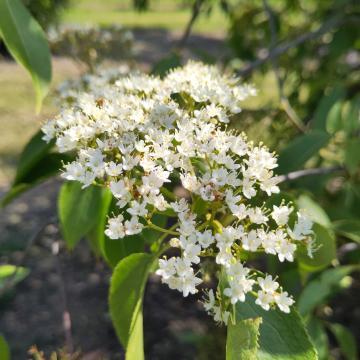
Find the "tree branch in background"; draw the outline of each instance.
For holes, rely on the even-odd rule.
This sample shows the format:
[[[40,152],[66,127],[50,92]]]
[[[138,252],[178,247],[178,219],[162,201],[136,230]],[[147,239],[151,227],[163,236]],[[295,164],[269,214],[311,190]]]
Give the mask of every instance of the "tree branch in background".
[[[281,76],[278,65],[277,59],[278,58],[274,57],[270,59],[277,82],[278,85],[280,102],[282,108],[286,113],[290,121],[299,131],[305,133],[306,129],[303,123],[291,105],[284,91],[284,80]],[[271,39],[268,53],[271,53],[274,49],[275,45],[277,42],[277,33],[274,13],[271,8],[268,4],[267,0],[263,0],[263,6],[268,18],[270,27]]]
[[[288,174],[281,175],[276,178],[279,180],[278,183],[283,183],[281,182],[296,180],[296,179],[308,176],[317,175],[324,175],[336,172],[339,172],[344,170],[344,168],[340,166],[336,166],[332,167],[316,168],[300,170],[288,173]]]
[[[192,13],[191,17],[179,42],[176,48],[180,51],[185,47],[191,32],[192,28],[200,13],[201,8],[204,2],[204,0],[195,0],[192,9]]]
[[[335,16],[329,19],[322,24],[317,30],[310,32],[305,33],[299,36],[294,39],[289,41],[285,41],[274,47],[271,52],[268,52],[265,56],[254,61],[248,65],[238,72],[239,75],[244,77],[249,75],[257,68],[269,60],[274,59],[286,52],[290,49],[298,46],[306,41],[315,39],[324,34],[343,23],[346,19],[342,17]]]

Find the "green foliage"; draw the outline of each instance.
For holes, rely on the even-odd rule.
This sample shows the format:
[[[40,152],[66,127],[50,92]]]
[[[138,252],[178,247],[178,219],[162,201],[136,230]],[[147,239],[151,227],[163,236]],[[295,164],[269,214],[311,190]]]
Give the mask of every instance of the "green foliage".
[[[118,338],[126,350],[126,360],[140,360],[144,359],[143,344],[143,322],[142,307],[145,285],[150,271],[154,263],[154,257],[148,254],[140,253],[142,254],[132,254],[119,262],[114,271],[111,281],[109,299],[110,313]]]
[[[164,77],[167,73],[168,71],[181,65],[181,59],[179,55],[177,53],[173,52],[168,56],[164,58],[159,61],[154,65],[152,70],[152,74],[157,75],[161,77]]]
[[[358,138],[352,138],[354,139],[350,139],[346,142],[345,151],[345,164],[350,173],[355,174],[360,168],[360,139]]]
[[[29,269],[22,267],[7,264],[5,265],[0,265],[0,296],[8,289],[9,289],[17,284],[26,278],[30,272]]]
[[[344,220],[340,220],[333,223],[333,227],[335,232],[342,236],[346,237],[349,239],[358,243],[360,243],[360,221],[356,220],[352,220],[346,219]]]
[[[259,346],[258,342],[259,332],[259,327],[262,321],[262,318],[257,318],[253,319],[238,321],[233,325],[230,321],[227,328],[226,356],[226,360],[254,360],[258,359],[257,355],[257,351]]]
[[[10,52],[17,62],[23,66],[31,75],[36,93],[36,110],[40,110],[42,101],[47,94],[51,78],[51,60],[49,48],[46,39],[40,26],[23,5],[20,0],[0,0],[0,34]]]
[[[10,360],[10,350],[8,345],[4,337],[0,335],[0,359],[5,360]]]
[[[80,239],[87,234],[93,228],[95,220],[102,214],[102,188],[92,185],[82,190],[82,186],[79,182],[71,181],[63,184],[60,191],[58,199],[58,211],[61,229],[65,241],[69,249],[73,249]]]
[[[313,131],[295,138],[294,140],[289,143],[285,149],[280,152],[278,162],[279,166],[277,171],[281,174],[287,173],[296,170],[300,169],[309,159],[317,154],[319,150],[325,146],[329,142],[330,136],[326,132],[318,130],[313,130]]]
[[[300,314],[304,316],[312,312],[315,307],[323,303],[332,295],[338,291],[341,287],[341,280],[352,272],[360,267],[348,265],[326,270],[320,274],[317,278],[309,282],[302,292],[299,298],[297,303]]]
[[[239,321],[247,319],[262,318],[262,323],[260,326],[260,332],[258,356],[259,360],[311,360],[317,359],[316,351],[310,341],[303,324],[301,318],[294,308],[290,314],[286,314],[277,309],[266,311],[254,303],[254,298],[249,296],[248,300],[243,303],[238,302],[236,305],[236,319]]]
[[[336,239],[332,231],[317,223],[314,223],[313,227],[314,235],[315,240],[314,245],[315,250],[312,258],[309,257],[306,250],[302,248],[298,251],[297,258],[301,268],[309,272],[321,270],[330,265],[333,260],[336,259]]]
[[[325,328],[321,321],[316,318],[312,317],[308,323],[307,325],[307,329],[310,336],[317,350],[319,360],[327,360],[329,359],[328,354],[329,356],[329,343]]]
[[[331,330],[335,337],[340,347],[341,351],[346,358],[348,360],[357,360],[358,358],[358,352],[357,347],[356,340],[352,334],[347,328],[340,324],[329,324],[329,329]]]

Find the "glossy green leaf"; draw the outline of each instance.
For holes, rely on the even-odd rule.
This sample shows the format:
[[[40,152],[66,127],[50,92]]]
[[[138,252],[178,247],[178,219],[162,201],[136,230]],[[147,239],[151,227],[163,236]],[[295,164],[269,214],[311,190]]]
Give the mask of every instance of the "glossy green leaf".
[[[312,317],[308,323],[307,325],[307,329],[310,336],[317,350],[319,360],[327,360],[329,359],[328,354],[329,356],[329,343],[327,334],[324,326],[320,320],[314,317]]]
[[[75,181],[70,181],[63,184],[60,190],[58,200],[58,211],[61,228],[64,239],[67,245],[70,249],[74,248],[78,241],[90,231],[94,226],[102,211],[102,190],[100,187],[92,185],[82,190],[82,184]]]
[[[36,93],[36,110],[40,110],[42,101],[47,93],[51,79],[51,56],[46,38],[40,26],[20,0],[0,0],[0,34],[4,41],[9,51],[18,63],[20,64],[30,73]]]
[[[297,303],[298,308],[300,313],[304,316],[310,313],[317,306],[323,303],[332,295],[338,291],[341,287],[341,280],[352,272],[360,268],[357,266],[340,266],[340,267],[329,269],[323,272],[316,278],[310,282],[308,284],[301,293]]]
[[[138,254],[133,254],[120,261],[113,272],[110,288],[109,301],[110,313],[116,333],[121,343],[126,350],[126,360],[144,360],[143,339],[143,320],[142,309],[144,290],[149,273],[154,263],[154,257],[148,254],[142,253]]]
[[[343,220],[335,221],[333,224],[333,228],[336,233],[358,243],[360,243],[360,220],[351,220],[345,219]]]
[[[257,354],[259,345],[258,341],[259,335],[259,327],[262,321],[262,318],[256,318],[254,319],[249,319],[235,322],[236,324],[229,323],[227,327],[226,354],[226,360],[258,360]]]
[[[10,350],[8,345],[4,337],[0,335],[0,359],[3,360],[10,360]]]
[[[86,236],[88,240],[93,251],[97,256],[102,255],[105,257],[104,249],[105,237],[105,230],[110,206],[112,199],[112,195],[111,191],[107,188],[102,188],[101,190],[100,203],[101,201],[100,209],[99,213],[97,217],[94,221],[95,223],[93,227]]]
[[[347,328],[340,324],[329,324],[329,329],[331,330],[335,337],[342,353],[345,357],[348,360],[357,360],[358,358],[358,351],[355,337],[354,336]]]
[[[278,310],[264,311],[260,306],[256,305],[254,297],[250,296],[245,303],[238,302],[236,305],[236,313],[237,321],[242,320],[261,317],[263,322],[260,326],[260,333],[258,355],[258,360],[313,360],[317,359],[316,351],[310,340],[302,322],[301,318],[294,308],[289,315]]]
[[[335,103],[345,95],[345,90],[341,87],[335,87],[328,94],[324,95],[316,109],[313,119],[311,124],[313,129],[320,130],[326,130],[327,119],[329,112]]]
[[[336,259],[336,239],[332,231],[326,228],[319,224],[314,223],[313,227],[314,235],[314,248],[316,249],[313,253],[313,258],[309,257],[305,248],[300,247],[297,253],[297,259],[300,266],[303,270],[310,271],[317,271],[322,269],[330,265],[333,260]]]
[[[317,154],[319,150],[327,144],[331,136],[324,131],[315,130],[308,133],[295,138],[294,140],[290,142],[286,148],[280,152],[278,162],[279,166],[277,170],[278,174],[282,174],[297,170],[303,167],[303,166],[309,159]]]

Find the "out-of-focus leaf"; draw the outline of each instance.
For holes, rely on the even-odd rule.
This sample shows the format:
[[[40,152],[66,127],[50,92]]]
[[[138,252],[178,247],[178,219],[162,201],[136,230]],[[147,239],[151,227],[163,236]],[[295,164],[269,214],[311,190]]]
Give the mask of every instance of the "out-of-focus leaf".
[[[307,214],[311,219],[312,221],[317,223],[325,227],[330,227],[331,225],[331,221],[330,219],[323,208],[308,195],[304,194],[298,198],[297,203],[298,207],[306,210]]]
[[[353,241],[360,243],[360,221],[356,220],[353,220],[345,219],[343,220],[339,220],[334,222],[333,224],[333,228],[335,232],[343,236],[348,238]]]
[[[181,65],[181,60],[178,54],[174,53],[171,53],[170,55],[162,59],[155,64],[152,70],[152,74],[157,75],[161,76],[159,77],[164,77],[168,72],[168,71]]]
[[[335,336],[338,343],[341,351],[346,358],[348,360],[357,360],[358,358],[358,351],[355,337],[354,336],[347,328],[340,324],[328,324],[329,329],[330,329]]]
[[[290,314],[286,314],[278,310],[265,311],[260,306],[256,305],[254,297],[250,296],[244,303],[238,302],[236,305],[236,315],[237,321],[262,317],[262,323],[260,326],[260,333],[258,355],[258,360],[317,360],[316,351],[310,340],[302,322],[301,318],[294,308],[292,310]]]
[[[299,264],[301,268],[307,271],[317,271],[322,269],[330,265],[333,260],[336,259],[336,239],[332,231],[326,228],[319,224],[314,223],[313,227],[314,235],[314,246],[315,250],[312,258],[309,257],[306,249],[300,247],[297,255],[297,259]]]
[[[3,360],[10,360],[10,350],[8,345],[4,337],[0,335],[0,359]]]
[[[7,265],[0,265],[0,293],[6,286],[11,284],[11,286],[13,286],[25,279],[28,275],[30,271],[26,268],[22,267],[18,267],[13,265],[5,264]]]
[[[328,360],[329,350],[329,346],[328,337],[326,333],[325,328],[321,321],[314,317],[312,317],[308,323],[307,325],[307,329],[312,340],[317,350],[319,360]]]
[[[48,154],[50,150],[54,145],[54,141],[47,143],[42,139],[43,133],[39,130],[30,140],[25,147],[22,152],[17,166],[16,177],[15,175],[14,185],[24,182],[24,178],[28,176],[28,172],[43,158]]]
[[[319,150],[327,144],[331,136],[324,131],[315,130],[300,136],[291,141],[285,149],[280,152],[278,162],[279,166],[277,171],[279,174],[283,174],[289,172],[300,169],[305,163],[308,160],[313,156],[317,154]]]
[[[262,321],[262,318],[257,318],[253,319],[238,321],[234,324],[230,321],[227,327],[226,354],[226,360],[258,360],[257,353],[259,345],[258,343],[259,331],[259,327]]]
[[[326,95],[324,95],[316,109],[312,122],[312,129],[320,130],[324,131],[326,128],[327,119],[329,112],[332,107],[339,99],[343,98],[345,94],[345,90],[341,87],[335,87]]]
[[[317,306],[325,302],[329,297],[335,293],[341,288],[340,283],[343,278],[348,275],[352,272],[359,269],[359,266],[354,266],[350,265],[348,266],[342,266],[324,271],[316,278],[310,282],[308,284],[304,289],[301,294],[297,302],[297,304],[300,314],[304,316],[308,314]]]
[[[343,101],[340,100],[335,103],[331,108],[328,114],[327,119],[326,128],[327,132],[331,133],[332,134],[338,131],[342,130],[343,125],[342,122],[342,113]]]
[[[78,241],[89,232],[91,228],[93,228],[98,218],[102,212],[102,190],[100,187],[92,185],[82,190],[82,184],[75,181],[70,181],[63,184],[60,190],[58,200],[58,211],[61,228],[64,239],[67,245],[70,249],[74,248]]]
[[[36,93],[36,110],[40,110],[42,101],[47,93],[51,79],[51,56],[46,38],[40,26],[20,0],[0,0],[0,34],[4,41],[9,51],[18,63],[20,63],[30,73]]]
[[[0,208],[4,207],[14,200],[15,198],[33,186],[35,184],[18,184],[10,189],[1,199],[0,204]]]
[[[144,360],[143,339],[143,320],[142,309],[144,290],[149,273],[154,263],[154,257],[148,254],[142,253],[137,254],[133,254],[120,261],[114,270],[111,281],[109,299],[110,314],[119,340],[126,350],[126,360]]]
[[[345,104],[345,110],[344,108],[343,118],[344,128],[347,134],[350,135],[354,132],[360,129],[360,97],[359,95],[353,99]]]
[[[354,139],[350,139],[346,142],[345,151],[345,164],[350,173],[355,173],[360,170],[360,139],[358,138],[352,138]]]

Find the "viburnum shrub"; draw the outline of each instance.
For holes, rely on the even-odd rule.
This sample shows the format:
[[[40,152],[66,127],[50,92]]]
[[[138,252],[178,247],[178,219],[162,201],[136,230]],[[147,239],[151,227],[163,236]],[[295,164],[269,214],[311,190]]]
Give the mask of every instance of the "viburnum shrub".
[[[97,81],[98,86],[87,85],[88,92],[72,92],[72,100],[55,119],[48,121],[42,128],[46,142],[55,139],[60,152],[76,152],[76,160],[64,165],[62,176],[67,180],[81,182],[83,190],[95,184],[109,189],[117,203],[108,216],[105,235],[114,242],[121,242],[126,237],[142,233],[146,229],[154,230],[160,235],[150,246],[157,259],[157,273],[163,282],[186,297],[201,290],[205,309],[219,323],[236,324],[236,304],[249,301],[265,310],[290,313],[294,300],[282,287],[275,277],[264,273],[254,266],[251,260],[253,253],[276,257],[281,262],[293,262],[298,248],[307,249],[308,256],[312,257],[313,247],[312,223],[304,211],[295,209],[294,205],[283,200],[277,205],[268,205],[267,198],[279,193],[279,178],[273,174],[277,166],[277,156],[262,144],[255,144],[247,139],[246,135],[231,128],[231,121],[241,110],[242,101],[257,94],[252,86],[240,84],[239,80],[231,74],[222,74],[217,67],[190,61],[186,66],[172,70],[163,79],[139,73],[118,76],[116,80]],[[160,215],[167,217],[166,226],[160,226],[153,220]],[[207,289],[208,277],[217,279],[215,288]]]

